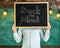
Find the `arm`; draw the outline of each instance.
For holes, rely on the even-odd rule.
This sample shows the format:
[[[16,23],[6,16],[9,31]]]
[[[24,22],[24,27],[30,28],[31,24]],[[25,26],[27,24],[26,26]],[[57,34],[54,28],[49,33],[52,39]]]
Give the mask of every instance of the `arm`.
[[[41,38],[46,42],[47,42],[50,36],[50,30],[46,30],[46,32],[41,31]]]
[[[14,40],[18,43],[20,42],[22,38],[22,33],[20,28],[18,31],[18,33],[16,32],[13,33]]]
[[[13,36],[14,40],[18,43],[21,41],[22,35],[21,29],[19,29],[17,33],[16,29],[16,25],[14,23],[12,27],[13,32]]]
[[[41,32],[41,36],[44,41],[47,42],[50,36],[50,29],[51,27],[49,22],[47,26],[46,33],[42,28]]]

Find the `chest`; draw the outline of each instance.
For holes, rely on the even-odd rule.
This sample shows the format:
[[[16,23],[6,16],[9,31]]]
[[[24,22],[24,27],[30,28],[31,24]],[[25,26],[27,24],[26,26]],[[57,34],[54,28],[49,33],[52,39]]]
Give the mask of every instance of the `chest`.
[[[40,34],[40,29],[23,29],[23,35],[28,36],[30,35],[35,36]]]

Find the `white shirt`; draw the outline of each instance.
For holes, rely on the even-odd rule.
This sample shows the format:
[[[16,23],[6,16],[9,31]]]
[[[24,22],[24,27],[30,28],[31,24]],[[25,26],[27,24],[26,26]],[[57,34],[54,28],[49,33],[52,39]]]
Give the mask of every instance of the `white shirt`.
[[[24,29],[19,28],[18,32],[15,32],[13,35],[14,38],[17,43],[18,43],[22,40],[20,39],[23,39],[23,45],[22,48],[40,48],[40,42],[41,38],[45,41],[47,42],[49,38],[50,34],[49,30],[46,30],[45,35],[42,30],[43,29],[39,29],[29,28],[24,28],[26,29],[22,28]],[[22,37],[23,35],[23,38]]]

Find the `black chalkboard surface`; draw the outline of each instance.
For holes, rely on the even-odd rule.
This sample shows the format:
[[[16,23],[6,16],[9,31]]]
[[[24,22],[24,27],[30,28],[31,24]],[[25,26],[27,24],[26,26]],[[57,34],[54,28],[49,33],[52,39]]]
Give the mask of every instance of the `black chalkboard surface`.
[[[46,27],[49,20],[48,19],[48,13],[49,15],[48,10],[48,2],[15,2],[14,5],[14,9],[15,19],[14,20],[16,24],[16,27],[34,27],[32,28],[37,27]]]

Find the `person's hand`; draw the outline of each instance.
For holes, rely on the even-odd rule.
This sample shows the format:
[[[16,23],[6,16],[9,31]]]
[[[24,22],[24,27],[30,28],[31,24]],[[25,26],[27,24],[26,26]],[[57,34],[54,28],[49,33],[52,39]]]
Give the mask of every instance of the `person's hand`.
[[[48,22],[47,29],[48,30],[52,29],[51,28],[50,22],[49,24]]]
[[[13,32],[16,32],[16,24],[13,24],[12,28]]]

